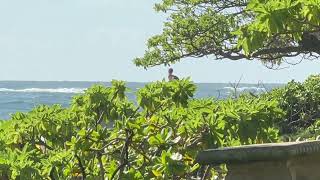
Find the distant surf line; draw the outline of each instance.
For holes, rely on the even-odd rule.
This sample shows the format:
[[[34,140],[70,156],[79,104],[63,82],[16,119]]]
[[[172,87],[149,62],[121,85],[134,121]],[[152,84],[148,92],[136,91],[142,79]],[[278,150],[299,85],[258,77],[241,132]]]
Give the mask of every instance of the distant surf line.
[[[79,93],[84,93],[84,91],[88,88],[34,88],[18,89],[0,88],[0,92],[6,92],[29,93],[74,93],[72,94]]]

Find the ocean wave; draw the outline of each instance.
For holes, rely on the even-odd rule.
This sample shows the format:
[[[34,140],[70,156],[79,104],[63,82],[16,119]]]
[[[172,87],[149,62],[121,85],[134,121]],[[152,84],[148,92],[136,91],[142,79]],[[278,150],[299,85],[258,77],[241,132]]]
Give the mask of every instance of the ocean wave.
[[[16,89],[0,88],[0,92],[11,92],[32,93],[82,93],[87,89],[83,88],[57,88],[53,89],[47,88],[32,88],[20,89]]]
[[[238,89],[236,90],[241,92],[244,91],[249,91],[262,92],[266,91],[266,89],[261,87],[239,87],[235,89]],[[224,87],[224,89],[227,89],[231,91],[234,91],[234,87]]]

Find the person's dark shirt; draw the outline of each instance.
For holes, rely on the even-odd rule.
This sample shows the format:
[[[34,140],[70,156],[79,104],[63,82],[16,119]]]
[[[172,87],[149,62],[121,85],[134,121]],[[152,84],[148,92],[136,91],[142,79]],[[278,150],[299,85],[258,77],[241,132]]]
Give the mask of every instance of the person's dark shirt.
[[[171,73],[168,77],[169,81],[175,80],[179,80],[180,79],[176,76],[172,74]]]

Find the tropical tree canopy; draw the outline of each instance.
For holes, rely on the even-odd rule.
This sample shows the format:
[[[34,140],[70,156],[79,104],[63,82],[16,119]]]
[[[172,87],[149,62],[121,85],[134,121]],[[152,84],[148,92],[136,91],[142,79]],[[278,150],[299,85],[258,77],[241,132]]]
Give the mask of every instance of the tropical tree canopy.
[[[162,34],[156,35],[150,38],[147,43],[147,49],[143,57],[137,58],[134,61],[136,65],[146,68],[161,64],[168,65],[176,62],[188,57],[196,57],[213,56],[212,59],[224,59],[235,60],[246,59],[250,60],[257,59],[263,63],[270,66],[278,65],[284,62],[292,63],[291,58],[297,56],[301,59],[311,59],[318,58],[320,51],[320,0],[163,0],[155,6],[156,11],[169,14],[167,20],[164,24],[164,28]]]

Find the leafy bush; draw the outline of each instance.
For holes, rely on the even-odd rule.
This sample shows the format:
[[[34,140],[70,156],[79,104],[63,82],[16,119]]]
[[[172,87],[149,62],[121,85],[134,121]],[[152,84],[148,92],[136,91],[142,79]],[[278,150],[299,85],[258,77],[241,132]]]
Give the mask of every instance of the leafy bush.
[[[124,94],[127,89],[123,81],[113,81],[111,87],[96,85],[90,88],[83,94],[74,97],[70,108],[63,108],[58,105],[50,106],[39,106],[27,113],[16,113],[10,120],[0,122],[0,171],[1,179],[133,179],[187,179],[198,176],[212,176],[217,173],[213,169],[204,174],[204,168],[195,162],[195,158],[198,152],[204,149],[244,144],[274,142],[278,139],[278,131],[272,127],[283,118],[283,113],[275,100],[251,98],[243,96],[236,100],[229,100],[221,101],[210,99],[192,99],[196,86],[187,79],[179,81],[151,83],[137,92],[137,103],[130,102]]]
[[[320,118],[320,75],[311,75],[306,81],[302,83],[293,81],[289,82],[285,87],[276,89],[264,95],[264,98],[278,100],[280,107],[286,114],[283,120],[279,123],[281,134],[295,133],[310,126],[314,123],[316,119]]]

